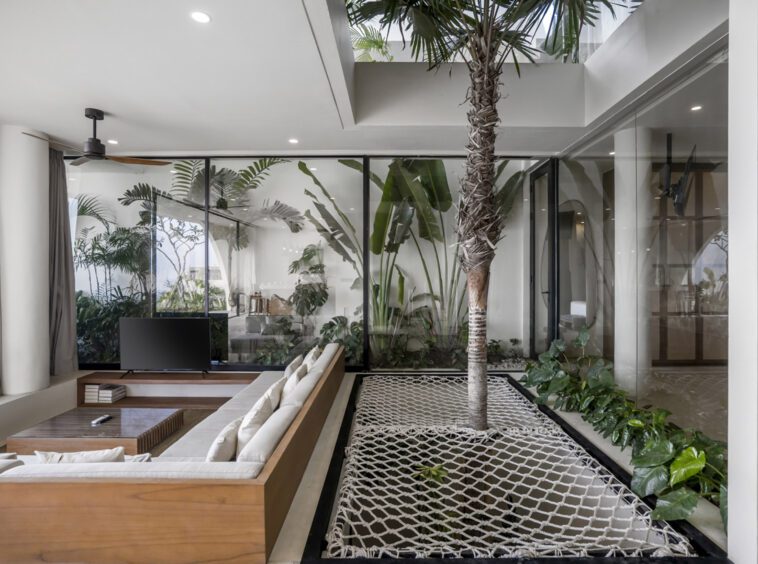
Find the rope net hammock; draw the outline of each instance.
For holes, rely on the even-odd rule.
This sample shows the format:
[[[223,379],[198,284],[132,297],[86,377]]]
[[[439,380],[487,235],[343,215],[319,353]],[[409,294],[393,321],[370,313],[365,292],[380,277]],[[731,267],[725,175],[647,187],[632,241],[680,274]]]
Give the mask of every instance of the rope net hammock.
[[[503,378],[489,377],[489,414],[491,429],[481,433],[466,427],[467,384],[465,376],[380,374],[365,377],[359,396],[335,509],[327,537],[327,558],[479,558],[580,556],[651,557],[696,555],[686,538],[664,523],[651,521],[649,508],[645,504]]]

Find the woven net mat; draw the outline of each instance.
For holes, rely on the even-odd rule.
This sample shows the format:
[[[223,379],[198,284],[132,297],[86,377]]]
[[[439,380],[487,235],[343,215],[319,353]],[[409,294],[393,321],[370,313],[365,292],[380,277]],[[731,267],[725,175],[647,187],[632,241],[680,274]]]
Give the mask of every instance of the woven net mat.
[[[483,558],[555,556],[686,556],[695,554],[687,539],[665,523],[651,521],[648,507],[503,378],[489,377],[490,431],[477,432],[465,427],[467,389],[465,376],[385,375],[365,376],[358,402],[334,514],[327,537],[326,556],[342,558],[369,557],[412,558]],[[445,475],[438,481],[421,475],[422,468],[441,465]]]

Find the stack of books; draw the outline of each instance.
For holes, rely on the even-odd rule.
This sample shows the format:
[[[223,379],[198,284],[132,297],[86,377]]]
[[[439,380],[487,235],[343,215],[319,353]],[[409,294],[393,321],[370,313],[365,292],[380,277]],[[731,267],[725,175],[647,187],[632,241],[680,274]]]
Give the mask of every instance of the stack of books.
[[[84,403],[114,403],[127,396],[125,385],[108,384],[86,384],[84,394]]]

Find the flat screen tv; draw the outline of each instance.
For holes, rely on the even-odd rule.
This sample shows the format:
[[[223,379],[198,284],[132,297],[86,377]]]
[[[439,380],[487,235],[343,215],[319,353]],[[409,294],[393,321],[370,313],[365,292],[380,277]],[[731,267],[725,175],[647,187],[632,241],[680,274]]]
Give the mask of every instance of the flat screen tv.
[[[162,317],[158,318],[120,318],[120,364],[122,370],[161,371],[204,371],[209,369],[211,361],[210,356],[210,319],[202,317],[179,317],[173,318]]]

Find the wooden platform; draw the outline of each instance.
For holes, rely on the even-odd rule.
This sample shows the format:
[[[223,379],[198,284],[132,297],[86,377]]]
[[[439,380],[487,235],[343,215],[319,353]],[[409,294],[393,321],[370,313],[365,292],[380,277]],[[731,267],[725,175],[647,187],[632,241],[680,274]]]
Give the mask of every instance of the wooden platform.
[[[259,372],[178,372],[174,373],[158,372],[127,373],[123,371],[104,371],[90,374],[79,378],[77,382],[77,405],[81,407],[103,407],[103,403],[84,403],[85,384],[141,385],[185,386],[189,385],[212,386],[235,386],[246,385],[252,382],[259,376]],[[231,388],[228,395],[211,397],[178,395],[157,396],[128,396],[111,405],[122,407],[144,407],[198,409],[216,409],[234,395],[235,390]]]

